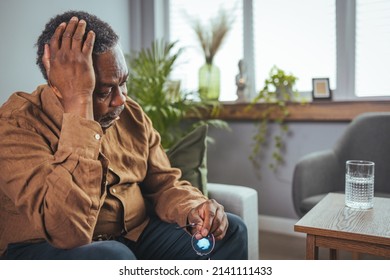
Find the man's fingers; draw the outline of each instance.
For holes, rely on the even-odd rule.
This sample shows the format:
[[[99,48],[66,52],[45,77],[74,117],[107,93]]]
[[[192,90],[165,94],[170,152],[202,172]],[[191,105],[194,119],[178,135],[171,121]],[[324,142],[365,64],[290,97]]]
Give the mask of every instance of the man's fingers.
[[[210,230],[210,232],[215,233],[215,231],[217,231],[221,225],[221,223],[223,216],[222,212],[217,208],[212,224]]]
[[[203,219],[203,223],[199,233],[203,236],[205,236],[210,233],[213,233],[216,239],[216,240],[220,240],[225,236],[228,225],[227,217],[223,206],[219,204],[214,200],[210,200],[206,203],[204,203],[201,211],[201,215]]]
[[[62,35],[65,29],[66,23],[61,23],[56,29],[53,35],[50,40],[50,52],[52,56],[58,51],[61,46],[61,41]]]
[[[94,43],[95,41],[95,33],[93,31],[89,31],[87,35],[87,37],[84,43],[82,48],[82,52],[87,55],[92,55]]]
[[[211,200],[209,201],[203,205],[202,210],[202,214],[203,222],[202,227],[200,232],[203,236],[207,236],[208,234],[211,230],[213,222],[215,215],[216,210],[215,205],[215,201]]]
[[[199,239],[206,236],[211,233],[215,236],[216,240],[221,240],[225,235],[228,227],[228,223],[227,216],[224,210],[224,207],[214,200],[212,199],[203,203],[191,211],[189,217],[189,222],[196,224],[196,230],[191,232],[193,233],[197,232],[196,234],[196,238]]]
[[[223,209],[218,209],[217,212],[216,219],[215,217],[214,222],[211,231],[214,235],[216,239],[216,240],[220,240],[225,236],[228,226],[228,221],[227,216]]]
[[[76,17],[72,17],[67,26],[62,36],[61,50],[62,49],[70,49],[72,45],[73,36],[77,27],[78,23],[78,18]]]
[[[80,20],[77,25],[77,27],[73,35],[72,40],[72,44],[71,48],[74,50],[78,50],[80,51],[82,50],[84,34],[85,34],[86,24],[87,23],[83,20]]]

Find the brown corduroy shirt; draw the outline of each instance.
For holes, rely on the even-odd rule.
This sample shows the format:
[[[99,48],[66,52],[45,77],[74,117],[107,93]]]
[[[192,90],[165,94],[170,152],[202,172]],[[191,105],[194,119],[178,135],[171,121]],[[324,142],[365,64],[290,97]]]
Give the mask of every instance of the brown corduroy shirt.
[[[12,95],[0,110],[0,255],[4,253],[9,243],[47,241],[57,248],[72,248],[92,242],[93,237],[101,234],[121,235],[136,241],[149,221],[146,202],[150,203],[157,214],[164,221],[177,223],[183,227],[187,221],[187,214],[194,207],[206,200],[204,196],[187,182],[179,180],[181,174],[179,170],[171,167],[168,159],[160,143],[160,137],[138,104],[128,99],[119,120],[104,133],[98,123],[64,112],[58,99],[48,86],[43,85],[31,94],[19,92]]]

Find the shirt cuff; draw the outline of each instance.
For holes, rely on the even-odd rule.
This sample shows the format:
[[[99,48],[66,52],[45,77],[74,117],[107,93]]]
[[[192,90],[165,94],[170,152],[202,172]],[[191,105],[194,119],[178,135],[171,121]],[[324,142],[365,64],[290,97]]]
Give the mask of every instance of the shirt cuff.
[[[73,114],[69,113],[63,113],[63,119],[60,138],[59,140],[58,151],[62,151],[66,152],[75,153],[82,157],[93,159],[97,159],[98,157],[103,135],[103,132],[100,124],[93,120],[89,120]]]

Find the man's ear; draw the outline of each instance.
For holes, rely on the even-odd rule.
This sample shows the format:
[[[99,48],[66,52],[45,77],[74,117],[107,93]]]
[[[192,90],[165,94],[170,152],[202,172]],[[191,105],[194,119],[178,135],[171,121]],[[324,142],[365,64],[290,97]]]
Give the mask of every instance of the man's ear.
[[[42,57],[42,62],[45,68],[46,72],[46,76],[49,77],[50,67],[50,49],[48,44],[45,44],[44,47],[44,53]],[[49,81],[49,78],[48,79]]]

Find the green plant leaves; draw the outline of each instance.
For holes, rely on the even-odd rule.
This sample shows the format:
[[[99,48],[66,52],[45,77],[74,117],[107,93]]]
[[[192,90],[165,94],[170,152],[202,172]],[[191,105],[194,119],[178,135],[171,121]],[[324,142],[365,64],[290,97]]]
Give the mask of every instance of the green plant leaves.
[[[269,124],[272,120],[279,125],[279,131],[273,136],[272,143],[272,160],[268,165],[271,170],[276,171],[277,167],[284,162],[283,154],[282,152],[285,147],[285,137],[288,133],[288,126],[285,121],[290,113],[287,106],[288,102],[294,101],[295,97],[299,96],[298,91],[294,88],[298,78],[291,74],[288,74],[283,70],[273,65],[269,73],[269,77],[264,82],[264,86],[254,98],[246,110],[251,110],[256,103],[264,103],[269,105],[264,110],[261,115],[262,115],[261,120],[256,133],[253,137],[253,141],[252,152],[249,158],[256,169],[260,170],[263,157],[263,149],[269,146],[268,139],[269,141],[270,131]],[[261,177],[259,172],[257,176]]]

